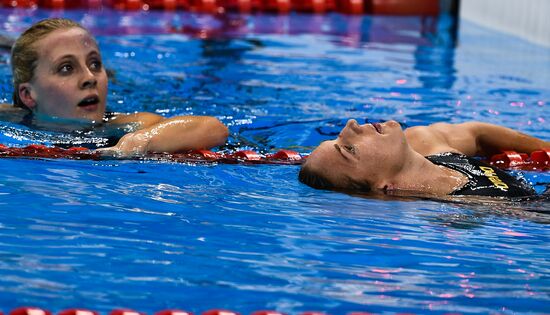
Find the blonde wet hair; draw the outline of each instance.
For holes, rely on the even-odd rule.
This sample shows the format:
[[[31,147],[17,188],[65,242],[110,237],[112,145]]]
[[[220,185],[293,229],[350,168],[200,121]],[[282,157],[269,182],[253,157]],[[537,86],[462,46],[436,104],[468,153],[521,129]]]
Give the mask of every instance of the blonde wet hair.
[[[14,89],[13,98],[14,106],[29,109],[21,100],[19,96],[19,85],[23,83],[30,82],[33,78],[38,61],[39,55],[34,44],[56,30],[72,28],[80,28],[87,31],[83,26],[73,20],[62,18],[50,18],[38,22],[21,34],[14,44],[11,51],[11,63],[13,78],[13,85]]]

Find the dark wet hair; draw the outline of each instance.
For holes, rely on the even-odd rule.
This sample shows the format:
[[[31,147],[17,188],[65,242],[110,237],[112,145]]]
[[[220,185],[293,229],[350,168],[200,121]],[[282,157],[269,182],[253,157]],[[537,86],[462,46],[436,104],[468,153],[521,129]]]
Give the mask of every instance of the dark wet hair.
[[[371,185],[367,182],[359,182],[349,179],[345,186],[346,187],[338,187],[333,184],[328,178],[323,175],[318,171],[312,168],[306,161],[301,167],[298,177],[299,181],[311,187],[316,189],[331,190],[340,190],[362,192],[367,192],[371,191]]]
[[[299,178],[299,181],[313,188],[320,189],[334,189],[335,187],[328,179],[321,175],[306,164],[303,164],[300,170],[298,178]]]

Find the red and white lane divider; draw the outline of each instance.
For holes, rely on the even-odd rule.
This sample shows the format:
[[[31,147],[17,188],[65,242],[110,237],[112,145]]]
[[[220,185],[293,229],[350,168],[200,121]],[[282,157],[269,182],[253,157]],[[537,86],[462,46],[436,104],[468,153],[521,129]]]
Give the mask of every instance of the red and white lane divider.
[[[546,149],[534,151],[529,155],[524,153],[520,153],[513,151],[504,151],[499,154],[493,155],[490,160],[489,163],[500,168],[511,169],[515,169],[539,171],[550,171],[550,148],[546,148]]]
[[[244,150],[228,153],[223,153],[206,150],[194,150],[186,153],[176,153],[172,154],[164,153],[149,153],[144,155],[121,157],[123,159],[151,160],[181,162],[201,162],[231,164],[273,164],[292,165],[301,164],[306,157],[297,152],[289,150],[280,150],[273,154],[260,154],[254,151],[248,150]],[[88,160],[100,160],[118,158],[107,153],[102,153],[81,147],[73,147],[66,149],[58,147],[50,147],[42,145],[29,145],[25,147],[8,147],[0,144],[0,158],[38,158]]]
[[[440,0],[434,0],[305,0],[0,0],[0,7],[34,8],[39,7],[51,9],[100,9],[106,7],[122,10],[182,10],[206,13],[222,13],[228,11],[247,13],[252,12],[268,12],[287,13],[291,11],[320,13],[331,12],[339,12],[349,14],[373,14],[396,15],[437,15],[440,11]]]
[[[250,150],[244,150],[227,153],[216,152],[208,150],[195,150],[185,153],[177,153],[173,154],[161,153],[151,153],[137,156],[121,157],[125,159],[152,160],[160,161],[187,162],[199,162],[230,164],[271,164],[294,165],[302,164],[307,156],[291,150],[280,150],[272,154],[263,154]],[[37,158],[89,160],[100,160],[116,158],[117,157],[80,147],[73,147],[66,149],[41,145],[29,145],[25,147],[8,147],[0,144],[0,158],[16,158],[20,157],[33,158]],[[534,151],[530,155],[513,151],[504,151],[499,154],[493,155],[487,162],[494,166],[505,169],[515,169],[533,171],[550,171],[550,148]]]

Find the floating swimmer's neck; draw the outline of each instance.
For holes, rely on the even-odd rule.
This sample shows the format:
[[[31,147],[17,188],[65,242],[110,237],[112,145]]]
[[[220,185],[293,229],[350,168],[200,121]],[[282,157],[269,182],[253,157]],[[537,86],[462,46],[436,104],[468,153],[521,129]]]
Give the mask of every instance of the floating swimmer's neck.
[[[414,152],[403,165],[403,167],[399,173],[379,187],[387,191],[401,190],[404,191],[412,191],[436,195],[447,195],[466,184],[468,180],[466,176],[459,172],[448,168],[436,165],[431,162],[419,153]]]

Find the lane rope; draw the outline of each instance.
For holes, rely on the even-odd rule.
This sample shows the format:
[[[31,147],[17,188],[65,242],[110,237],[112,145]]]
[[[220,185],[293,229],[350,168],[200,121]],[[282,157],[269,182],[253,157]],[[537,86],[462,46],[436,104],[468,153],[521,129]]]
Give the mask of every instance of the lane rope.
[[[438,0],[417,0],[413,2],[409,0],[375,1],[367,0],[0,0],[0,7],[23,8],[43,8],[59,10],[70,9],[93,9],[100,10],[106,7],[118,10],[133,11],[163,10],[168,11],[182,10],[201,13],[219,14],[229,12],[249,13],[254,12],[269,12],[283,14],[293,12],[317,13],[338,12],[346,14],[381,14],[404,15],[429,15],[434,16],[440,13],[441,6]]]
[[[272,154],[260,154],[251,150],[244,150],[228,153],[205,150],[194,150],[184,153],[152,153],[119,157],[108,152],[100,152],[81,147],[72,147],[67,149],[36,144],[29,145],[24,147],[9,147],[0,144],[0,158],[36,158],[59,159],[88,160],[110,160],[114,159],[135,160],[167,161],[185,163],[211,163],[234,164],[266,164],[297,165],[302,163],[306,156],[291,150],[280,150]]]
[[[72,147],[67,149],[56,147],[34,144],[23,147],[10,147],[0,144],[0,158],[36,158],[59,159],[90,160],[105,160],[116,159],[137,160],[168,161],[184,163],[211,163],[234,164],[265,164],[298,165],[303,163],[308,156],[292,150],[281,150],[271,154],[263,154],[250,150],[243,150],[232,152],[216,152],[208,150],[195,150],[183,153],[150,153],[142,155],[134,155],[118,157],[114,155],[100,152],[81,147]],[[484,161],[491,165],[504,169],[534,171],[550,171],[550,147],[527,154],[506,150]]]

